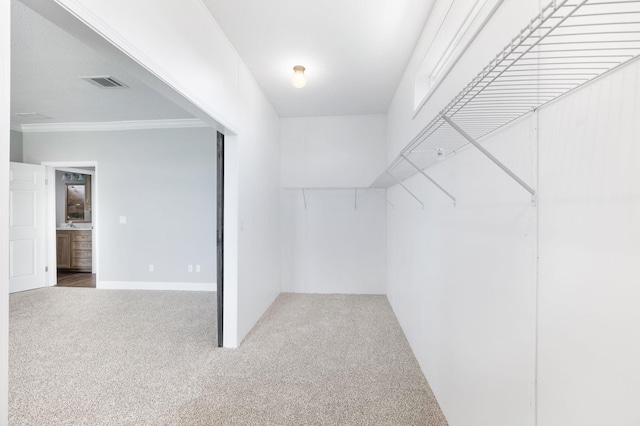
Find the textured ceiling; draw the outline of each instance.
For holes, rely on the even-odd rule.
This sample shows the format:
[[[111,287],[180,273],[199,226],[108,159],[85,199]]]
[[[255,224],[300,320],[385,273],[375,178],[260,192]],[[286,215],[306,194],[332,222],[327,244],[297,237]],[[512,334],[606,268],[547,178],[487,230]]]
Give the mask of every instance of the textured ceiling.
[[[279,114],[284,117],[385,113],[392,98],[420,34],[425,25],[434,0],[331,0],[311,1],[289,0],[202,0],[250,70]],[[293,65],[302,64],[307,68],[308,84],[302,89],[294,89],[290,82]]]
[[[11,115],[11,125],[28,124],[125,121],[137,120],[187,119],[193,116],[122,70],[117,64],[105,60],[101,56],[18,1],[13,0],[11,10],[12,14]],[[80,79],[81,76],[111,75],[128,85],[129,89],[102,89]],[[17,117],[16,113],[39,113],[51,118],[42,120],[34,120]]]

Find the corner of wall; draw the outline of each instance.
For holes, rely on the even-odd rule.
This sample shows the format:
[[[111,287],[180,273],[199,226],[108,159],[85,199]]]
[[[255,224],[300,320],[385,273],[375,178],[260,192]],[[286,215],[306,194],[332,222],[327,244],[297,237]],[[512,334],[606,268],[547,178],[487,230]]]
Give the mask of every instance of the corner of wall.
[[[1,2],[0,7],[0,129],[4,129],[0,134],[0,199],[9,200],[9,179],[10,135],[7,131],[10,127],[9,119],[10,115],[10,2]],[[1,273],[0,278],[0,425],[6,425],[8,421],[8,390],[9,314],[9,282],[8,273]],[[7,271],[9,255],[8,250],[8,232],[9,228],[8,209],[2,208],[0,212],[0,270]]]

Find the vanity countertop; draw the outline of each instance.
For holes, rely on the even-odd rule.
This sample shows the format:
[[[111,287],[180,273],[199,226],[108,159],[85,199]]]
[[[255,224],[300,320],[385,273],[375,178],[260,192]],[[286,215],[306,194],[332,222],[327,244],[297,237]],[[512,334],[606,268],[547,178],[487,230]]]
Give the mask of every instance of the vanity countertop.
[[[91,228],[70,227],[59,227],[55,229],[57,230],[74,231],[90,231],[93,229]]]

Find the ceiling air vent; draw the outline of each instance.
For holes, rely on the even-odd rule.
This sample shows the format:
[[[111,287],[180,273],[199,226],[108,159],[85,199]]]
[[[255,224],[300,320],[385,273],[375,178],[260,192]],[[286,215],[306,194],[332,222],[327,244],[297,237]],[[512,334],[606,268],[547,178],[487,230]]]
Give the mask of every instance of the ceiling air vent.
[[[90,77],[81,77],[81,79],[86,81],[101,88],[105,88],[109,89],[114,88],[128,88],[128,86],[111,76],[92,76]]]

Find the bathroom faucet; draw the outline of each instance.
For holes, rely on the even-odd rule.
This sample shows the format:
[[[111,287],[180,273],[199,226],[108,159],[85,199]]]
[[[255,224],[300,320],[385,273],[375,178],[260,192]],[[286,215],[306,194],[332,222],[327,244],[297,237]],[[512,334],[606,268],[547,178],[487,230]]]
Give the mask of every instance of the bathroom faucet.
[[[74,221],[70,220],[68,221],[68,225],[70,228],[74,228],[76,227],[73,222]]]

